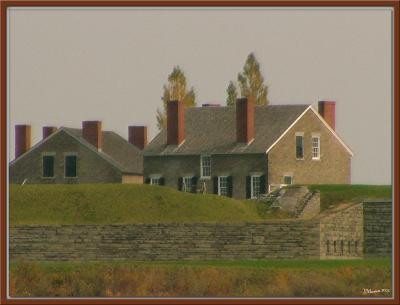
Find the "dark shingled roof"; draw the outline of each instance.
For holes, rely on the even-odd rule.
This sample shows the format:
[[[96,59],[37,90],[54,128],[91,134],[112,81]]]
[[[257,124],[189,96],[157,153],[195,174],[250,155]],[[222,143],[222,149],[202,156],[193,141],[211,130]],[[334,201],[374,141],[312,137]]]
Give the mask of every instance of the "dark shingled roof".
[[[179,146],[166,144],[167,133],[165,129],[160,132],[151,142],[144,151],[144,156],[159,155],[196,154],[225,154],[264,153],[282,134],[310,105],[271,105],[267,106],[255,106],[255,140],[248,145],[236,142],[236,107],[209,107],[187,108],[185,114],[185,141]]]
[[[111,131],[103,131],[103,141],[102,150],[98,151],[95,147],[84,139],[82,135],[82,129],[70,128],[62,127],[62,129],[86,145],[92,148],[105,159],[124,173],[137,174],[143,174],[143,156],[142,151],[137,148],[115,132]]]

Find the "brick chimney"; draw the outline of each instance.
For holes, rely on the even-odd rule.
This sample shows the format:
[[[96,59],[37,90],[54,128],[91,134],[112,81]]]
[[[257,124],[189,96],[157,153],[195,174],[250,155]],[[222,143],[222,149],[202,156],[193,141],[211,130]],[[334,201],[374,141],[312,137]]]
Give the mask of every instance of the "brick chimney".
[[[102,148],[103,138],[102,129],[102,125],[101,121],[83,121],[82,124],[82,130],[83,138],[98,149],[99,150],[103,149]]]
[[[57,130],[57,127],[51,126],[44,126],[42,129],[42,133],[43,137],[42,135],[43,140],[45,139],[52,134]]]
[[[15,159],[22,155],[23,154],[30,149],[31,145],[31,126],[29,125],[15,125]]]
[[[175,100],[167,102],[167,145],[180,145],[183,141],[185,137],[184,126],[185,107],[183,102]]]
[[[128,126],[128,141],[135,146],[141,150],[143,150],[147,145],[147,127],[145,126]]]
[[[335,130],[335,110],[336,102],[332,101],[319,101],[318,104],[318,111],[319,113],[324,119],[330,127],[334,130]]]
[[[246,98],[239,98],[236,102],[236,125],[237,143],[248,143],[254,139],[254,100]]]

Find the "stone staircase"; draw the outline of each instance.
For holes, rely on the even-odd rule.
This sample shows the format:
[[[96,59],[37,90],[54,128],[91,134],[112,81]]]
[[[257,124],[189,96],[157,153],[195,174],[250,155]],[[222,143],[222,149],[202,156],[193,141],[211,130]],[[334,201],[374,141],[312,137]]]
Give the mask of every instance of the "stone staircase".
[[[315,216],[319,214],[320,210],[320,193],[311,191],[305,186],[298,186],[294,187],[283,187],[263,196],[261,200],[269,205],[272,210],[276,210],[278,209],[287,212],[292,215],[296,218],[310,218]]]
[[[298,218],[302,217],[310,217],[318,215],[320,211],[320,204],[319,192],[316,192],[312,191],[307,193],[304,197],[300,199],[294,209],[293,213],[294,217]]]

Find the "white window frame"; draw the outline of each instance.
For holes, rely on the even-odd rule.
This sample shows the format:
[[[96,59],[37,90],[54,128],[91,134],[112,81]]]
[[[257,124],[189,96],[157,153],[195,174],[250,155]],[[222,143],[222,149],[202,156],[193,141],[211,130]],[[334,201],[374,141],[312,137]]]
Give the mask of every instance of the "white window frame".
[[[157,176],[159,177],[150,177],[150,185],[160,185],[160,178],[162,177]]]
[[[250,180],[251,184],[251,199],[255,199],[259,197],[261,188],[261,175],[252,175]],[[256,194],[255,193],[254,183],[256,178],[258,178],[258,195]]]
[[[193,176],[186,176],[182,177],[182,191],[185,192],[191,192],[192,184],[192,180]],[[189,188],[187,185],[186,181],[189,181]]]
[[[52,179],[56,177],[55,172],[55,167],[56,159],[55,161],[56,153],[57,152],[44,152],[43,151],[41,160],[42,162],[42,173],[41,178],[46,179]],[[54,158],[53,171],[53,176],[45,177],[44,174],[44,166],[43,157],[45,157],[46,156],[52,156]]]
[[[311,138],[312,146],[312,160],[320,160],[320,149],[321,151],[320,136],[318,135],[312,135],[312,140]],[[318,139],[318,144],[315,148],[314,145],[314,139]],[[317,149],[317,154],[315,157],[314,151],[315,153],[314,149]]]
[[[64,178],[67,179],[74,179],[78,178],[78,157],[77,153],[72,152],[70,153],[64,153]],[[69,156],[75,156],[76,158],[76,176],[70,177],[71,176],[66,176],[66,161],[67,157],[71,157]]]
[[[229,189],[228,180],[228,176],[218,176],[218,195],[221,196],[228,196],[228,187]],[[224,179],[225,181],[225,185],[222,189],[221,184]],[[223,188],[225,193],[226,192],[227,193],[223,194]]]
[[[211,156],[209,155],[201,155],[200,160],[200,165],[201,179],[210,179],[211,177]],[[205,167],[209,168],[209,175],[204,175],[204,169]],[[203,159],[204,158],[208,158],[209,160],[209,165],[205,165]]]
[[[295,154],[296,160],[304,160],[305,151],[304,146],[304,132],[296,132],[295,135]],[[300,158],[297,157],[297,137],[301,137],[302,139],[302,157]]]

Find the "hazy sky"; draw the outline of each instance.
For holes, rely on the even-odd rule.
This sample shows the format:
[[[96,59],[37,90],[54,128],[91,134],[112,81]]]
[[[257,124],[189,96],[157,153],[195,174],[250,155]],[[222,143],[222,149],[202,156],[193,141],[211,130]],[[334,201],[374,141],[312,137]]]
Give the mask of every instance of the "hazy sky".
[[[274,9],[270,8],[234,9],[128,9],[13,9],[9,10],[9,54],[10,158],[14,157],[14,124],[32,124],[33,144],[41,139],[41,128],[45,125],[80,127],[83,120],[102,120],[104,130],[113,130],[127,138],[127,125],[144,124],[149,126],[150,140],[157,132],[155,115],[157,107],[161,106],[162,87],[174,65],[180,65],[186,73],[190,85],[195,87],[198,105],[208,102],[225,104],[227,82],[235,79],[249,53],[255,51],[268,87],[271,104],[284,104],[315,103],[322,99],[337,100],[337,132],[355,153],[352,163],[352,183],[391,184],[391,9]]]

